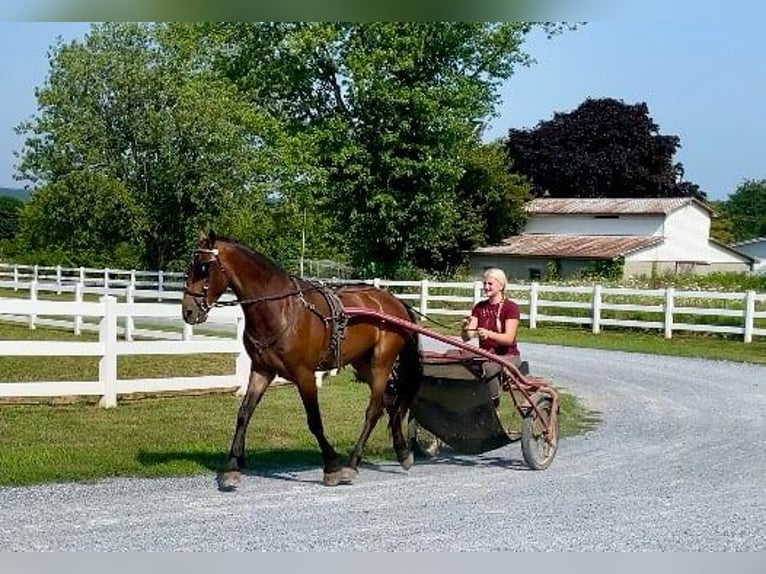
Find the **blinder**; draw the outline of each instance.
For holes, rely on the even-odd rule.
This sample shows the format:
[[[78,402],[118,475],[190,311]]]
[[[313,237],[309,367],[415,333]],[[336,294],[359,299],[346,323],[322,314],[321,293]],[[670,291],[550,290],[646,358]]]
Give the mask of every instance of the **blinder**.
[[[196,280],[203,279],[202,292],[193,291],[185,284],[183,288],[183,292],[193,297],[195,302],[202,312],[206,314],[211,310],[212,306],[208,303],[207,299],[209,288],[210,272],[212,263],[217,263],[221,271],[225,274],[225,271],[218,257],[218,249],[204,249],[200,248],[193,252],[192,259],[189,266]],[[209,255],[212,257],[205,259],[201,259],[199,255]],[[187,274],[186,281],[188,282],[189,278],[189,274]]]

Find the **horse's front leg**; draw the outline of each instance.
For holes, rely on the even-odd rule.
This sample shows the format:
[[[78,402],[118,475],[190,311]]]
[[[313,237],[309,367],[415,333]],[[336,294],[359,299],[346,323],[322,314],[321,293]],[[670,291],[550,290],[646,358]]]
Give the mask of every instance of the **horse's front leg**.
[[[306,413],[308,427],[317,440],[323,459],[323,485],[334,486],[347,481],[341,459],[325,437],[318,400],[318,396],[315,376],[313,371],[308,370],[295,375],[295,381]]]
[[[265,391],[273,379],[275,374],[251,370],[247,391],[242,400],[238,411],[235,430],[227,461],[218,477],[219,490],[230,491],[238,487],[241,477],[241,471],[245,466],[245,438],[248,425],[255,408],[259,403]]]

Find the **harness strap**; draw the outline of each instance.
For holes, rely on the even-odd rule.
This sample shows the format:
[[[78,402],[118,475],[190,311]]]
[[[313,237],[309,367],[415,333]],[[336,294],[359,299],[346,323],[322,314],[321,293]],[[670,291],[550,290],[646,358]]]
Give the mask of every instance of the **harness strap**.
[[[330,330],[330,340],[326,351],[317,364],[316,370],[328,370],[340,368],[342,338],[345,338],[348,316],[345,312],[342,303],[335,293],[334,288],[329,287],[320,281],[308,280],[314,290],[320,293],[328,304],[330,315],[326,317],[319,313],[314,305],[308,304],[304,299],[304,305],[321,319]]]

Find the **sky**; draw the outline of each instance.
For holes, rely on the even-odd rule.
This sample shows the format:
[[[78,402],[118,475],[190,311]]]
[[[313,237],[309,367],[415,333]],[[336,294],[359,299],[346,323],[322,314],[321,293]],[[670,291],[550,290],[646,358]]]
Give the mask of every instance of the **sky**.
[[[502,102],[485,135],[488,140],[505,136],[510,128],[533,128],[538,122],[550,119],[555,112],[570,112],[587,98],[616,98],[629,104],[645,102],[660,134],[680,136],[681,148],[673,159],[684,164],[686,180],[697,183],[711,200],[725,200],[746,179],[766,179],[766,36],[760,28],[766,13],[766,8],[757,2],[748,17],[720,19],[695,11],[698,5],[682,0],[664,3],[662,20],[619,18],[590,21],[575,31],[549,39],[541,35],[531,35],[524,47],[537,61],[530,68],[520,68],[501,90]],[[14,133],[14,127],[37,112],[35,89],[44,83],[48,70],[47,52],[60,35],[65,41],[84,37],[90,24],[79,22],[0,22],[0,75],[3,79],[0,94],[0,187],[22,187],[25,182],[14,181],[14,151],[21,151],[23,140]]]

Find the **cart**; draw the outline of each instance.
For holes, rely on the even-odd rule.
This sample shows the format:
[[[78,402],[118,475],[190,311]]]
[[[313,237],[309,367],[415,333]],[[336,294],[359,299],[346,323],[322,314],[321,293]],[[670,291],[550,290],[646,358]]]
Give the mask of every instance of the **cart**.
[[[529,375],[523,362],[521,369],[501,356],[495,355],[474,345],[395,317],[361,308],[345,308],[347,314],[371,316],[393,323],[406,330],[422,334],[420,355],[422,368],[422,378],[419,392],[411,405],[408,423],[408,435],[414,453],[434,458],[445,444],[458,454],[477,454],[496,449],[520,440],[523,459],[531,469],[542,470],[549,467],[557,452],[559,433],[559,394],[545,378]],[[522,419],[521,430],[518,434],[511,432],[501,419],[492,390],[492,377],[499,377],[501,396],[508,398]],[[441,342],[441,348],[424,344],[427,340]]]

